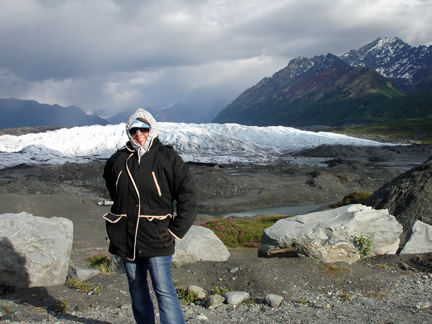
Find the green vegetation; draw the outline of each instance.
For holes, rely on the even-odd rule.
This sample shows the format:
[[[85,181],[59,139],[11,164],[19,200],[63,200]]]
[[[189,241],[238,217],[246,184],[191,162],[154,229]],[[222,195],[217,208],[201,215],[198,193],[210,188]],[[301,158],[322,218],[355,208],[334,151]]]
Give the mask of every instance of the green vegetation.
[[[193,303],[195,303],[198,299],[199,301],[198,296],[195,292],[186,293],[188,292],[184,289],[177,289],[178,299],[179,297],[180,303],[181,303],[185,305]]]
[[[89,294],[89,293],[96,294],[94,295],[99,294],[100,288],[92,283],[86,282],[81,281],[75,278],[68,278],[65,283],[65,285],[76,289],[82,293]]]
[[[335,175],[339,180],[341,182],[348,182],[348,177],[344,175],[337,174]]]
[[[346,196],[340,201],[329,206],[332,208],[336,208],[347,205],[354,204],[363,204],[366,199],[371,196],[371,193],[365,192],[352,192]]]
[[[109,268],[109,264],[112,256],[105,253],[100,253],[98,254],[89,256],[86,260],[90,263],[89,267],[98,270],[102,273],[108,273],[110,272]]]
[[[339,297],[342,302],[348,301],[350,300],[350,296],[348,292],[342,292],[340,296]]]
[[[402,97],[378,102],[374,102],[367,106],[363,107],[361,113],[351,116],[356,119],[366,121],[360,124],[362,125],[339,127],[337,132],[348,134],[370,135],[372,134],[385,136],[397,139],[412,140],[419,141],[424,144],[432,143],[432,90],[428,90],[424,92],[407,95]]]
[[[222,218],[204,223],[201,226],[211,229],[222,242],[228,247],[234,248],[237,247],[258,247],[260,243],[261,237],[264,229],[271,226],[279,220],[288,217],[286,216],[275,216],[266,216],[255,218],[236,218],[230,217],[226,218]]]
[[[296,303],[303,305],[307,305],[308,304],[308,300],[302,297],[298,297],[300,298],[297,298]]]
[[[67,311],[68,307],[66,301],[59,301],[57,306],[55,310],[58,313],[65,313]]]
[[[197,302],[199,300],[198,295],[194,292],[187,293],[187,290],[182,288],[177,288],[179,289],[176,289],[178,296],[179,299],[182,304],[186,305]],[[225,289],[217,286],[214,286],[208,295],[222,295],[225,293],[230,291],[229,289]],[[248,300],[244,302],[247,303],[252,303],[253,301]]]
[[[225,293],[230,291],[230,289],[226,288],[222,288],[218,286],[214,286],[210,292],[210,294],[217,295],[223,295]]]
[[[425,116],[425,117],[400,120],[390,120],[377,122],[369,125],[365,125],[348,127],[338,128],[335,132],[341,133],[353,136],[376,135],[384,136],[398,140],[406,140],[417,141],[423,144],[432,144],[432,116]]]
[[[370,237],[361,235],[360,237],[355,237],[354,240],[354,244],[358,250],[360,252],[361,256],[366,257],[368,256],[371,250],[371,248],[372,242]]]

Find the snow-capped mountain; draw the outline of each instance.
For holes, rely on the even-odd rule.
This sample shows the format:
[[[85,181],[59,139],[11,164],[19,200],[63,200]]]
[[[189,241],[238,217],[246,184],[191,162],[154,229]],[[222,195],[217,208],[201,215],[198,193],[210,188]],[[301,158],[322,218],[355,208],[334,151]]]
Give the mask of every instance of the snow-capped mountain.
[[[173,145],[185,161],[209,163],[256,163],[261,164],[293,160],[292,153],[307,148],[311,148],[326,144],[332,145],[336,144],[362,146],[379,146],[385,144],[373,141],[354,138],[334,133],[302,131],[291,127],[273,126],[268,127],[246,126],[235,124],[201,124],[167,123],[160,122],[159,127],[160,138],[163,143]],[[68,162],[85,162],[107,158],[126,143],[125,123],[116,125],[75,127],[40,133],[17,136],[7,135],[0,136],[0,168],[10,167],[21,164],[60,164]]]
[[[357,50],[353,50],[339,57],[352,66],[365,66],[373,69],[392,81],[400,90],[406,93],[420,91],[432,87],[432,46],[423,46],[413,47],[403,41],[397,37],[381,37]]]

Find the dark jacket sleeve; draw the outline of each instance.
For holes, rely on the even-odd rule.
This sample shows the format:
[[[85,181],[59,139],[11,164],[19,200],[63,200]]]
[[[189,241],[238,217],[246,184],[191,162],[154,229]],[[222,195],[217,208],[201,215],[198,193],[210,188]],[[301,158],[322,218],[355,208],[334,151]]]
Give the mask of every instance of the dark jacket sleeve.
[[[198,202],[197,201],[197,191],[195,181],[188,167],[177,153],[174,152],[173,175],[173,190],[174,188],[173,196],[177,203],[177,207],[176,210],[177,214],[171,222],[169,229],[176,237],[183,238],[186,233],[195,221]]]
[[[114,200],[116,191],[116,182],[114,170],[113,166],[120,152],[116,152],[106,163],[104,169],[103,177],[105,181],[106,187],[109,193],[111,200]]]

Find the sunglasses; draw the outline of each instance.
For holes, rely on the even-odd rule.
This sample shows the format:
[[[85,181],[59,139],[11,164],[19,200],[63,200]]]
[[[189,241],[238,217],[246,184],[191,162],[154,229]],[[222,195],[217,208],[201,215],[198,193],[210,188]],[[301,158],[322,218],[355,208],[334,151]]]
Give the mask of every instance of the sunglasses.
[[[150,127],[139,127],[141,128],[134,127],[129,130],[129,132],[131,136],[135,136],[137,134],[138,130],[139,130],[141,134],[146,134],[150,132]]]

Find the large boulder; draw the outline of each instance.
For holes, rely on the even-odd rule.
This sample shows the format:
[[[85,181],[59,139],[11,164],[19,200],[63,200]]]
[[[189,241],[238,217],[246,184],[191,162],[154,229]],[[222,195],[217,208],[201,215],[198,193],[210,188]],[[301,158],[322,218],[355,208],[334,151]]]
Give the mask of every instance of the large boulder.
[[[172,260],[179,265],[189,264],[199,261],[225,261],[229,258],[230,254],[228,250],[221,240],[216,236],[212,230],[199,226],[192,226],[182,240],[176,242],[176,250]]]
[[[356,261],[362,256],[373,256],[383,254],[395,254],[399,246],[399,237],[402,232],[402,226],[396,221],[395,217],[391,215],[385,210],[376,210],[360,204],[355,204],[334,209],[297,216],[280,220],[270,227],[264,230],[259,250],[259,254],[264,256],[290,249],[295,249],[298,254],[314,257],[324,262],[344,262],[351,263]]]
[[[410,230],[409,235],[409,239],[408,239],[400,253],[403,254],[411,254],[428,253],[432,253],[432,226],[424,223],[420,221],[415,221],[415,222]]]
[[[57,217],[47,218],[34,216],[25,212],[15,214],[9,213],[0,215],[0,286],[20,288],[25,287],[63,285],[68,274],[69,263],[73,240],[73,223],[68,219]]]
[[[376,209],[388,209],[390,214],[394,215],[398,221],[402,224],[405,230],[409,229],[416,219],[432,226],[432,157],[425,162],[400,175],[376,191],[365,201],[365,205],[370,206]]]

